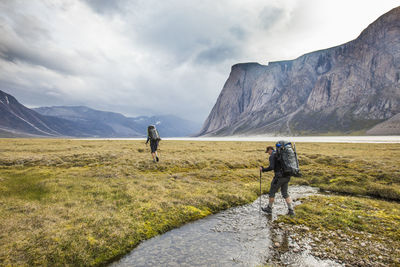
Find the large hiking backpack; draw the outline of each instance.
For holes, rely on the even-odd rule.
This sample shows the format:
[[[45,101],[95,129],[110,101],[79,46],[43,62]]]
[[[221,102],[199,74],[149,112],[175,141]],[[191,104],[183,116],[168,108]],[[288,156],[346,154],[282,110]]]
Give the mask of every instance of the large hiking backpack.
[[[291,176],[300,177],[301,175],[295,146],[296,145],[292,146],[291,142],[285,141],[281,140],[283,141],[278,141],[276,144],[276,152],[278,160],[281,162],[282,170],[284,176]]]
[[[150,125],[149,127],[148,125],[148,136],[149,136],[151,140],[155,141],[156,140],[161,140],[160,136],[157,130],[154,125]]]

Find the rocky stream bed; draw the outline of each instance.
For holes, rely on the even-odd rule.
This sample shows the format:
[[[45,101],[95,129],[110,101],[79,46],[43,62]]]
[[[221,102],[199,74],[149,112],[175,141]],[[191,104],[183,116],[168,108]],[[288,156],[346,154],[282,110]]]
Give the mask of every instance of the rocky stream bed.
[[[301,226],[293,226],[275,222],[279,215],[284,215],[287,211],[286,204],[281,197],[277,195],[273,215],[267,215],[260,211],[260,203],[259,199],[250,204],[230,209],[183,226],[146,241],[141,244],[129,254],[109,266],[117,266],[261,266],[265,265],[292,266],[345,266],[347,263],[316,250],[317,238],[322,241],[322,237],[303,236],[302,232],[306,233],[307,229]],[[300,204],[299,198],[317,194],[318,189],[306,186],[291,186],[290,193],[295,201],[295,205]],[[261,199],[264,205],[268,201],[268,196],[264,195]]]

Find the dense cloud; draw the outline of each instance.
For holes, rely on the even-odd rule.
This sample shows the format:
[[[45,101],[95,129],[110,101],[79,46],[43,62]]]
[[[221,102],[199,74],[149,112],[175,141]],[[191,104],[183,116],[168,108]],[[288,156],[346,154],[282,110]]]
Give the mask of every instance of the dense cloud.
[[[266,65],[270,61],[292,59],[305,53],[335,45],[354,39],[365,27],[380,15],[396,6],[396,1],[351,1],[291,0],[256,0],[250,1],[228,0],[215,1],[151,0],[117,0],[113,1],[103,0],[35,0],[31,1],[17,0],[0,0],[0,89],[13,95],[27,106],[72,105],[86,105],[93,108],[118,112],[131,116],[140,115],[173,114],[190,120],[203,121],[208,114],[229,74],[231,65],[241,62],[256,61]]]

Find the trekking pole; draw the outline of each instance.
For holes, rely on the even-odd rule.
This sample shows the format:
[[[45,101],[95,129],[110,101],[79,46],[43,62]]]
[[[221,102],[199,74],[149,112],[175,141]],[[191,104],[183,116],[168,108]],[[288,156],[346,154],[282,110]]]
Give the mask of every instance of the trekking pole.
[[[262,175],[262,170],[260,170],[260,202],[259,200],[260,208],[260,212],[261,210],[262,203],[261,202],[262,191],[261,187],[262,189],[261,185]]]

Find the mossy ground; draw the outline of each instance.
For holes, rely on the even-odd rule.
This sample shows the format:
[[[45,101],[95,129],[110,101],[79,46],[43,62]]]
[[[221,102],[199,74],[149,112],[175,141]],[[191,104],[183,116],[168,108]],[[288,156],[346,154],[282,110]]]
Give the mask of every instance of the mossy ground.
[[[259,193],[259,178],[258,165],[268,165],[264,148],[270,143],[252,142],[220,142],[160,141],[160,163],[152,163],[148,147],[144,146],[144,141],[108,141],[29,139],[0,139],[0,265],[15,265],[22,266],[43,265],[62,266],[66,265],[81,266],[101,265],[127,252],[144,240],[188,222],[236,205],[244,204],[255,200]],[[304,177],[292,179],[292,183],[315,185],[333,191],[377,196],[396,200],[400,199],[400,154],[400,144],[303,144],[297,145]],[[264,183],[272,178],[272,173],[264,173],[263,194],[270,188]]]
[[[396,200],[400,200],[400,144],[334,144],[318,143],[316,144],[304,144],[298,145],[299,149],[299,161],[304,177],[292,179],[292,183],[316,186],[324,190],[336,192],[346,193],[354,195],[367,195],[375,197]]]
[[[232,206],[244,204],[257,198],[259,188],[257,167],[263,160],[262,148],[257,144],[250,145],[243,143],[214,143],[161,141],[160,162],[156,164],[152,162],[148,147],[144,146],[144,141],[96,141],[4,139],[0,141],[0,265],[67,265],[80,266],[99,265],[127,252],[141,241],[162,233],[190,221],[198,219]]]
[[[300,240],[309,239],[314,243],[313,250],[313,254],[319,257],[339,260],[351,266],[400,266],[400,205],[396,202],[391,202],[361,197],[339,196],[327,196],[313,196],[304,200],[302,204],[297,207],[295,217],[284,216],[280,217],[276,223],[284,222],[290,225],[300,226],[298,227],[282,227],[291,233],[294,238],[301,242]]]

